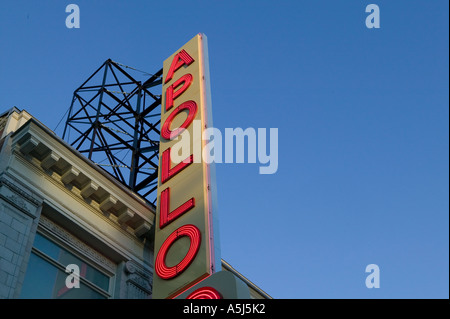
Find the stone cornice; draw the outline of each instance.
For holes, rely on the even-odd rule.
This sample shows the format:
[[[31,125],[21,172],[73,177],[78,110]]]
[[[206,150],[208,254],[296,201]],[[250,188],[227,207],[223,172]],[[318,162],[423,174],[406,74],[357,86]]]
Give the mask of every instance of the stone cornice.
[[[35,120],[31,119],[12,135],[12,152],[20,155],[39,169],[43,171],[63,185],[69,191],[75,194],[87,203],[107,216],[112,214],[114,222],[132,228],[136,237],[149,236],[154,220],[154,208],[147,204],[143,198],[123,186],[111,176],[75,150]]]

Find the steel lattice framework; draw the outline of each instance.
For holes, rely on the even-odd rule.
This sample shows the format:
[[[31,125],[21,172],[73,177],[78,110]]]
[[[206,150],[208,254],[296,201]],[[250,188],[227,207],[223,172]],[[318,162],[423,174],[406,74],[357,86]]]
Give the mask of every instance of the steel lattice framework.
[[[90,160],[104,169],[123,184],[143,197],[154,205],[156,196],[159,156],[161,87],[162,77],[162,69],[153,74],[145,73],[148,79],[142,82],[135,79],[123,69],[138,70],[113,61],[108,58],[74,93],[64,130],[63,137],[67,142],[80,152],[85,154]]]

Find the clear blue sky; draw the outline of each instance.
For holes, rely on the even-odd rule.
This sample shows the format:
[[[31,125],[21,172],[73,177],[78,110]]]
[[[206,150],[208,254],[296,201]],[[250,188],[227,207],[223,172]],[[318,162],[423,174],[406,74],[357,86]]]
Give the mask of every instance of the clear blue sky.
[[[447,0],[371,1],[326,0],[312,1],[235,1],[47,1],[0,1],[0,111],[16,106],[27,110],[53,130],[70,105],[73,91],[108,58],[150,72],[160,70],[163,60],[199,32],[208,35],[214,124],[219,129],[241,127],[267,128],[279,128],[279,169],[275,175],[259,175],[257,164],[218,164],[217,171],[222,257],[275,298],[449,298],[449,17],[449,4]],[[381,268],[381,286],[378,290],[365,287],[365,266],[374,263]],[[78,3],[81,13],[80,29],[66,29],[66,4]],[[380,7],[381,29],[366,29],[366,4],[375,3]],[[62,134],[61,124],[56,133]]]

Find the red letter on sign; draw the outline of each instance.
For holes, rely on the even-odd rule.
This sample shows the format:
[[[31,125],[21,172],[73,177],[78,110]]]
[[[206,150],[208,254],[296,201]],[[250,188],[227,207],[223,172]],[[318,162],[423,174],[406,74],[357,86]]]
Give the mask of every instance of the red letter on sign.
[[[164,151],[162,155],[161,179],[161,182],[164,183],[177,174],[189,165],[193,163],[193,154],[192,154],[187,158],[172,168],[170,168],[171,160],[170,154],[171,150],[170,146],[169,148]]]
[[[187,299],[223,299],[222,296],[219,291],[212,287],[202,287],[194,291],[185,298]]]
[[[173,106],[173,101],[178,97],[184,92],[185,92],[192,82],[193,76],[190,74],[186,74],[183,76],[172,84],[172,85],[167,88],[166,93],[166,111],[170,110]],[[176,91],[174,91],[177,87],[181,85],[182,83],[182,86]]]
[[[201,242],[201,234],[199,229],[194,225],[189,225],[189,224],[180,227],[170,234],[159,249],[155,262],[155,270],[158,276],[163,279],[170,279],[177,276],[185,270],[193,260],[196,256],[200,246]],[[174,242],[183,236],[187,236],[190,240],[190,244],[189,249],[185,257],[177,265],[169,267],[166,265],[165,261],[168,251]]]
[[[193,198],[190,199],[171,212],[170,212],[170,189],[169,187],[161,192],[160,201],[160,230],[166,226],[171,222],[191,209],[195,207],[195,199]]]
[[[194,62],[194,60],[184,49],[179,52],[179,53],[175,55],[170,67],[164,83],[166,84],[167,82],[171,80],[175,71],[176,71],[184,65],[188,66],[189,65],[193,62]]]
[[[173,110],[171,114],[167,118],[162,126],[161,131],[161,135],[164,139],[169,140],[173,139],[183,132],[183,130],[187,128],[192,122],[196,115],[198,109],[197,105],[194,101],[190,100],[183,103]],[[177,115],[184,110],[188,110],[188,115],[186,119],[180,127],[172,131],[170,130],[170,126],[172,122]]]

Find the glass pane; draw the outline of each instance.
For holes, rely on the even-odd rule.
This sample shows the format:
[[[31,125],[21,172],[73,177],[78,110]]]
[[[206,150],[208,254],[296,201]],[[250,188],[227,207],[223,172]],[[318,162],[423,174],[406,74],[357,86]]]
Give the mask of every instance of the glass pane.
[[[31,253],[29,260],[28,266],[21,292],[20,298],[26,299],[35,298],[41,298],[45,299],[52,298],[53,287],[56,279],[57,273],[57,268],[53,266],[39,257],[33,253]]]
[[[53,242],[38,233],[36,233],[33,246],[35,247],[49,256],[58,261],[58,257],[60,253],[61,248],[58,246]]]
[[[93,283],[106,291],[110,290],[109,289],[109,277],[98,270],[89,265],[82,261],[82,260],[50,240],[38,233],[36,235],[34,243],[34,247],[38,249],[47,255],[60,263],[65,266],[72,264],[77,265],[80,269],[80,276],[84,278]]]
[[[37,255],[33,253],[30,256],[28,267],[25,278],[20,297],[22,299],[106,299],[106,297],[80,282],[80,288],[66,288],[65,281],[68,275],[67,274]]]

